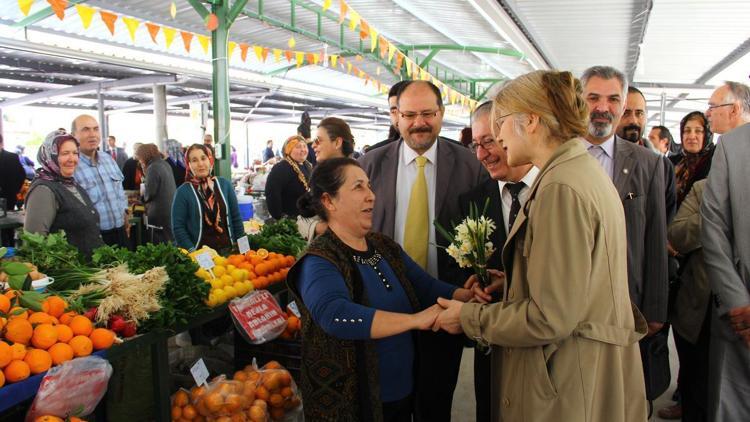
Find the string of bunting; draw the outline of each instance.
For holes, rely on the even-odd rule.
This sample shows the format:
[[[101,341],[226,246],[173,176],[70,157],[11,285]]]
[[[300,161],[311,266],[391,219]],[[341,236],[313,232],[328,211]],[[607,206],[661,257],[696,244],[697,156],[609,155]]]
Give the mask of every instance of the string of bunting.
[[[343,24],[348,16],[350,31],[358,30],[361,40],[370,40],[370,51],[377,54],[397,73],[404,69],[408,77],[414,80],[429,80],[440,89],[446,101],[473,109],[477,106],[477,102],[443,83],[403,53],[371,26],[343,0],[339,0],[340,6],[339,24]],[[313,52],[292,50],[296,43],[293,36],[288,41],[289,50],[229,41],[227,55],[230,60],[238,46],[242,62],[247,61],[249,51],[253,52],[258,61],[265,63],[272,54],[274,63],[282,63],[282,56],[289,64],[294,63],[298,69],[305,64],[339,68],[345,73],[356,76],[363,80],[365,85],[371,84],[380,94],[387,94],[390,87],[361,69],[356,63],[363,61],[362,55],[357,55],[352,58],[336,54],[327,54],[323,51]],[[151,39],[155,44],[159,44],[159,34],[162,34],[164,44],[169,50],[179,32],[185,52],[190,53],[193,40],[197,40],[204,54],[209,54],[210,37],[206,35],[180,30],[167,26],[144,21],[82,4],[76,4],[75,9],[80,18],[83,28],[89,29],[94,17],[97,13],[113,37],[116,32],[118,20],[122,22],[128,32],[131,41],[135,43],[136,33],[141,26],[145,27]],[[68,7],[68,0],[46,0],[58,18],[63,21]],[[17,0],[22,13],[27,16],[35,0]],[[206,20],[206,25],[209,30],[215,29],[217,23],[209,16]],[[323,11],[331,7],[332,0],[323,0]],[[376,74],[380,75],[380,66]]]

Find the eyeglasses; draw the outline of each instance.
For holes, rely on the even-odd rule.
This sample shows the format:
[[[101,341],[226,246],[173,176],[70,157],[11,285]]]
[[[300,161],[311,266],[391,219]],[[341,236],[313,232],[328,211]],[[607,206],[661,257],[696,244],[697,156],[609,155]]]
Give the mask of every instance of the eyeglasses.
[[[495,120],[497,127],[501,127],[503,125],[504,121],[504,119],[511,115],[515,113],[516,112],[512,112],[505,115],[501,116]]]
[[[473,142],[469,144],[469,148],[472,153],[476,154],[480,146],[486,151],[488,152],[492,150],[495,146],[496,145],[494,140],[492,139],[486,139],[477,143]]]
[[[440,110],[434,110],[432,111],[425,111],[417,113],[417,112],[399,112],[401,118],[407,121],[411,121],[415,120],[419,115],[422,119],[426,121],[436,117]]]
[[[729,106],[735,105],[733,104],[735,103],[724,103],[722,104],[714,105],[710,105],[707,107],[707,111],[710,111],[720,107]]]

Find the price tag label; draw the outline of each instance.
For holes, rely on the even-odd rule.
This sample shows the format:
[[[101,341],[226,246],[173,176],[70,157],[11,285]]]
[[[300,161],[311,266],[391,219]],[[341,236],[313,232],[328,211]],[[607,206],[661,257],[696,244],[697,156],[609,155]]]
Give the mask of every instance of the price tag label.
[[[209,376],[209,372],[202,358],[201,357],[190,369],[191,373],[195,381],[196,385],[207,385],[207,380]]]
[[[301,318],[301,314],[297,306],[295,301],[291,301],[287,306],[287,307],[291,313],[292,312],[297,318]]]
[[[238,243],[239,253],[244,255],[244,254],[250,250],[249,241],[247,236],[242,236],[242,237],[238,239]]]
[[[215,265],[212,258],[210,253],[209,252],[205,252],[200,254],[196,257],[198,262],[201,267],[207,270],[208,270],[212,269]]]

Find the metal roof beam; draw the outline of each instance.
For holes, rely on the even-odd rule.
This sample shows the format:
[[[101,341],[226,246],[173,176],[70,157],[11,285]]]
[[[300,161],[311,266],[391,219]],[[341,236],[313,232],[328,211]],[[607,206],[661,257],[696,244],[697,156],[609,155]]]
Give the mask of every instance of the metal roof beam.
[[[700,89],[713,90],[715,86],[698,83],[681,83],[659,82],[634,82],[630,85],[640,88],[653,88],[676,89]]]
[[[103,90],[116,88],[123,89],[147,85],[176,83],[179,79],[174,75],[168,76],[143,76],[125,79],[86,83],[65,88],[44,91],[32,94],[0,103],[3,108],[24,105],[63,96],[73,96],[95,92],[99,89]]]
[[[166,102],[168,106],[172,106],[189,103],[194,101],[209,100],[212,98],[211,93],[206,93],[204,94],[198,94],[168,99]],[[115,114],[132,112],[142,110],[148,110],[154,107],[154,101],[149,101],[138,105],[115,109],[109,110],[105,114]],[[260,92],[244,93],[230,93],[230,101],[234,102],[236,99],[260,97],[268,95],[267,92]],[[245,105],[240,103],[235,103],[238,104]]]
[[[49,17],[54,15],[56,13],[52,10],[51,6],[47,6],[47,7],[25,18],[17,23],[13,24],[12,27],[19,28],[28,26],[36,23]],[[69,0],[67,8],[71,7],[77,4],[86,2],[88,0]]]
[[[330,115],[354,115],[364,113],[373,113],[374,116],[380,112],[377,108],[346,108],[348,109],[328,110],[319,110],[307,111],[311,118],[316,117],[322,117]],[[262,123],[288,119],[291,116],[275,116],[275,117],[256,119],[250,119],[249,123]]]
[[[446,50],[451,51],[474,52],[486,53],[504,55],[519,58],[524,58],[524,54],[514,49],[476,46],[466,46],[455,44],[417,44],[413,45],[405,44],[398,44],[399,49],[412,50]]]

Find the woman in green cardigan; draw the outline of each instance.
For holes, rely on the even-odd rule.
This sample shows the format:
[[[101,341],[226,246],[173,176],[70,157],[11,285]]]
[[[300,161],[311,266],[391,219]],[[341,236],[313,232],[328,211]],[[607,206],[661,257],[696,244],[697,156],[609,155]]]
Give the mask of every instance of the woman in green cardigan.
[[[185,183],[177,189],[172,206],[172,227],[176,244],[180,247],[192,251],[206,245],[216,250],[228,250],[239,237],[245,236],[236,196],[230,181],[213,175],[214,159],[210,149],[200,144],[194,144],[187,149],[185,160],[188,164]]]

